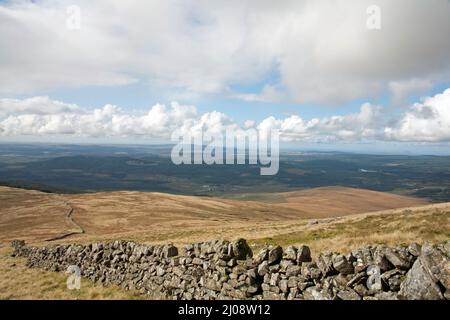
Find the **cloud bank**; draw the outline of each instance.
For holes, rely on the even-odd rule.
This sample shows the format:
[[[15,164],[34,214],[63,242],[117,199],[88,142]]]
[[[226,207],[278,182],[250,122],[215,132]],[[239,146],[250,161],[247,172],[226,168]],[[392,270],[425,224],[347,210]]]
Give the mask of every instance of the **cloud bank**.
[[[261,130],[279,130],[283,141],[325,142],[344,141],[399,141],[422,142],[450,142],[450,88],[432,97],[427,97],[409,107],[395,118],[389,117],[389,113],[383,107],[366,103],[362,105],[357,113],[321,118],[304,119],[296,114],[280,120],[272,116],[258,123],[251,119],[239,124],[225,114],[215,111],[200,114],[194,106],[173,102],[168,106],[159,103],[146,110],[130,112],[109,104],[101,108],[91,109],[52,100],[47,97],[36,97],[25,99],[0,99],[0,137],[64,135],[83,137],[129,137],[156,138],[168,141],[175,130],[187,133],[201,130],[211,134],[224,133],[226,129],[240,129],[257,128]]]

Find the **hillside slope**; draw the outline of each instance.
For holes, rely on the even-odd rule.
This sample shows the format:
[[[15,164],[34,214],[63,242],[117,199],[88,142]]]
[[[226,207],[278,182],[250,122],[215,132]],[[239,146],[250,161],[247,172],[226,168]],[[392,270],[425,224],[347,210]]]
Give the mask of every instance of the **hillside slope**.
[[[264,237],[265,233],[260,231],[259,227],[272,230],[274,234],[288,230],[300,222],[305,224],[305,219],[326,218],[428,204],[425,200],[391,194],[351,188],[332,187],[285,193],[259,195],[260,200],[246,201],[218,198],[186,196],[145,192],[112,192],[70,195],[59,195],[19,189],[0,187],[0,241],[3,246],[12,239],[19,238],[34,242],[43,242],[69,234],[71,240],[83,241],[88,239],[135,238],[145,241],[155,242],[168,241],[189,241],[193,238],[200,238],[226,230],[224,234],[239,236],[239,232],[245,232],[247,238]],[[84,231],[77,235],[77,231]]]

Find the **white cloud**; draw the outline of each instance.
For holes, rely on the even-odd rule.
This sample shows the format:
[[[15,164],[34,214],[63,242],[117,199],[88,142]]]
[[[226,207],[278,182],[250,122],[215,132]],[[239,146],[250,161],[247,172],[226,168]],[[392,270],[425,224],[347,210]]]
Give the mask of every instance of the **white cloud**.
[[[366,103],[361,106],[359,113],[322,118],[314,118],[307,121],[296,115],[294,115],[282,120],[276,119],[272,117],[267,118],[258,125],[258,129],[265,131],[275,129],[280,131],[283,140],[288,141],[301,141],[328,142],[341,140],[348,141],[358,141],[366,139],[373,139],[377,138],[380,125],[382,125],[380,113],[381,107],[375,106]]]
[[[236,97],[253,101],[278,101],[280,92],[285,97],[301,103],[328,103],[337,104],[357,98],[374,96],[390,89],[397,93],[406,91],[394,83],[407,83],[415,78],[430,84],[448,77],[450,66],[450,5],[447,0],[338,0],[316,1],[312,0],[272,1],[251,0],[219,2],[163,0],[159,1],[81,0],[76,3],[81,9],[81,29],[76,31],[66,29],[66,8],[74,2],[67,0],[56,1],[46,0],[36,2],[18,0],[0,4],[0,92],[8,94],[36,92],[48,89],[97,85],[112,86],[142,81],[154,86],[197,93],[214,92],[227,93],[227,88],[247,84],[257,83],[272,73],[279,75],[275,84],[268,81],[260,95],[237,92]],[[366,29],[366,8],[373,3],[381,7],[382,30],[370,31]]]
[[[4,117],[8,115],[15,115],[31,113],[36,114],[45,115],[43,114],[66,113],[72,113],[81,112],[78,106],[73,104],[67,104],[62,102],[51,100],[46,96],[39,96],[35,97],[29,98],[23,100],[15,99],[0,99],[0,118]]]
[[[173,102],[168,106],[158,103],[147,110],[129,111],[113,105],[106,105],[102,108],[90,109],[52,100],[47,97],[37,97],[26,99],[0,99],[0,137],[36,136],[49,137],[55,135],[65,135],[71,137],[101,137],[134,137],[155,138],[168,141],[174,131],[181,133],[197,133],[201,131],[211,134],[223,133],[228,129],[242,129],[257,128],[263,132],[274,129],[280,131],[282,141],[317,142],[358,141],[376,141],[450,142],[450,88],[432,97],[423,98],[422,102],[412,105],[403,113],[390,118],[389,109],[367,103],[361,105],[359,112],[320,118],[304,119],[296,114],[280,120],[272,115],[258,123],[252,119],[245,120],[242,125],[223,113],[215,111],[199,114],[195,106]]]
[[[215,111],[199,115],[195,107],[190,105],[181,105],[176,102],[172,102],[169,108],[161,104],[154,105],[147,111],[129,113],[116,106],[108,104],[101,108],[91,109],[84,109],[77,106],[51,100],[47,97],[37,97],[23,100],[0,99],[0,135],[9,137],[29,135],[36,136],[67,135],[82,137],[134,137],[141,136],[149,138],[155,138],[168,139],[174,130],[180,130],[186,132],[203,129],[211,133],[223,132],[228,126],[236,126],[225,114]]]
[[[443,93],[430,97],[424,98],[422,103],[417,103],[410,107],[396,124],[395,126],[386,128],[385,133],[387,138],[392,140],[407,141],[433,142],[450,141],[450,89],[446,89]]]

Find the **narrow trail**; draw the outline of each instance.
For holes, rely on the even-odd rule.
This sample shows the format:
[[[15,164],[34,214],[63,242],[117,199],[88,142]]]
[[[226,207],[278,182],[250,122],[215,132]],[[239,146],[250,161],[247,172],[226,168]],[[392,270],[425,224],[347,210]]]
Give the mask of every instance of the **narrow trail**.
[[[63,204],[68,208],[68,211],[65,218],[69,225],[71,225],[74,227],[72,231],[68,231],[65,233],[61,235],[53,237],[54,238],[47,239],[44,241],[54,241],[63,239],[73,235],[82,234],[86,233],[85,232],[84,230],[78,223],[77,224],[73,218],[74,209],[69,203],[66,199],[62,199]],[[62,196],[57,196],[60,197]]]

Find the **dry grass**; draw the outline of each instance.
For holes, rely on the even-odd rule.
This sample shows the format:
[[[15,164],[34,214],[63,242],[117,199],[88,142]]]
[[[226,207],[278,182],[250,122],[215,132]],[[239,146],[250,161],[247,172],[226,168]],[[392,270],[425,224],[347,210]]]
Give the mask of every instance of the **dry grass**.
[[[117,238],[136,239],[147,242],[158,242],[170,240],[180,243],[218,237],[240,236],[254,236],[256,232],[263,236],[272,229],[289,230],[304,219],[332,217],[410,206],[423,205],[426,201],[414,198],[366,190],[332,187],[295,192],[259,195],[259,201],[244,201],[218,198],[183,196],[158,193],[134,192],[117,192],[74,195],[56,195],[10,188],[0,187],[0,245],[6,246],[12,239],[19,238],[34,243],[41,243],[48,239],[73,231],[74,227],[66,218],[68,205],[74,209],[72,216],[74,221],[84,230],[85,234],[69,236],[69,241],[88,241],[94,239],[108,239]]]
[[[87,280],[82,280],[82,288],[79,292],[66,289],[66,274],[26,268],[23,259],[12,258],[7,255],[10,240],[15,238],[24,239],[35,245],[49,245],[44,239],[68,232],[73,226],[66,220],[67,204],[74,209],[72,219],[86,231],[81,235],[74,235],[53,243],[84,243],[101,240],[125,239],[146,243],[157,243],[172,242],[177,245],[220,238],[234,240],[241,237],[246,238],[255,249],[267,244],[308,244],[314,254],[327,250],[343,252],[372,243],[384,243],[390,245],[414,242],[440,242],[450,239],[450,203],[425,205],[422,200],[369,191],[344,188],[322,188],[310,191],[271,195],[260,201],[243,201],[227,199],[179,196],[155,193],[125,192],[101,193],[82,195],[54,195],[31,191],[0,187],[0,247],[0,293],[0,299],[138,299],[136,293],[124,291],[117,287],[105,288],[94,285]],[[388,209],[408,205],[413,207],[397,209]]]
[[[81,283],[80,290],[69,290],[66,285],[67,275],[63,273],[48,272],[40,269],[30,269],[26,267],[24,258],[13,258],[8,255],[4,249],[0,254],[0,300],[11,299],[39,299],[44,300],[67,299],[77,299],[81,300],[94,299],[145,299],[147,296],[142,296],[132,291],[126,291],[114,286],[106,288],[92,283],[89,280],[82,278]]]
[[[307,225],[293,232],[283,232],[273,236],[253,239],[252,243],[257,247],[269,244],[278,244],[282,245],[297,244],[308,244],[314,253],[326,251],[347,252],[368,244],[382,244],[391,245],[408,244],[412,242],[425,243],[423,242],[439,243],[450,239],[450,203],[445,203],[398,210],[391,210],[327,220],[318,220],[318,225]]]

